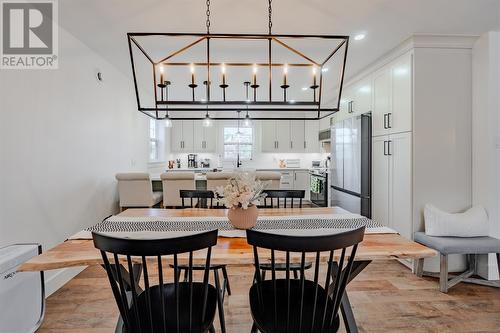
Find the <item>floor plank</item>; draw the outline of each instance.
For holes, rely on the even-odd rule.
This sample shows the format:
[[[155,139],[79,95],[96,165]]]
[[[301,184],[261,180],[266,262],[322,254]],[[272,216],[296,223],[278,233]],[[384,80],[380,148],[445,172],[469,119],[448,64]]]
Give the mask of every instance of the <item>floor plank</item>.
[[[474,332],[500,332],[500,289],[475,285],[463,284],[451,289],[448,294],[439,293],[437,280],[430,278],[419,279],[397,261],[375,261],[351,283],[348,288],[354,312],[361,332],[385,333],[390,332],[407,333],[453,332],[457,333]],[[118,312],[103,269],[99,267],[89,267],[54,294],[48,298],[46,316],[43,324],[38,332],[45,333],[105,333],[114,332]],[[248,307],[248,290],[252,280],[253,269],[249,267],[228,267],[233,295],[225,299],[225,308],[227,332],[250,332],[251,318]]]

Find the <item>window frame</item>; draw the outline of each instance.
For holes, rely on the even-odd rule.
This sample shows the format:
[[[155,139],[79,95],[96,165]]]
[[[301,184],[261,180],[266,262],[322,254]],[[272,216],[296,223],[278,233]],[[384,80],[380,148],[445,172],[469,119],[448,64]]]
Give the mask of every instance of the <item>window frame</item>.
[[[223,126],[222,131],[222,152],[223,160],[228,161],[233,161],[237,160],[237,157],[226,157],[226,146],[236,146],[239,153],[240,151],[239,146],[250,146],[250,157],[242,157],[240,154],[240,161],[248,161],[253,159],[254,152],[255,138],[255,130],[252,125],[252,127],[241,127],[240,125],[240,130],[251,130],[251,142],[235,142],[231,141],[227,142],[225,140],[225,133],[226,129],[238,129],[238,125],[228,124]]]

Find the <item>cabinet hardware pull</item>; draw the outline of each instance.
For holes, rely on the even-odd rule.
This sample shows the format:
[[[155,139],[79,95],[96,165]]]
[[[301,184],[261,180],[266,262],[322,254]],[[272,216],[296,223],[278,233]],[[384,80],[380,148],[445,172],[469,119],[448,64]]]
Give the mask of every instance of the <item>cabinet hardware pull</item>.
[[[304,149],[308,148],[306,146],[306,141],[304,141]]]
[[[293,149],[293,143],[294,142],[290,141],[290,149]]]
[[[391,119],[392,113],[387,113],[387,126],[388,128],[392,128],[391,121]]]
[[[390,141],[387,141],[388,153],[389,156],[392,156],[391,150],[391,146],[392,140],[388,140]]]
[[[385,113],[384,116],[384,129],[388,129],[387,124],[387,113]]]
[[[387,150],[386,145],[387,141],[384,140],[384,156],[385,156],[389,155],[387,154]]]

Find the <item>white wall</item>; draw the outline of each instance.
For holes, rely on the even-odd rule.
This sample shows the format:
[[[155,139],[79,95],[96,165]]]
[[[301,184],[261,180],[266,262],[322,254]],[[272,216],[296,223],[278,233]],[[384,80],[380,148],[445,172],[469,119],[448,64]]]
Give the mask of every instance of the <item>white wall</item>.
[[[489,32],[478,39],[473,50],[473,117],[472,121],[473,127],[473,203],[484,206],[488,211],[490,226],[490,236],[500,238],[500,177],[498,173],[500,169],[500,47],[500,32]],[[499,278],[494,256],[490,254],[489,263],[484,257],[480,262],[480,268],[484,276],[494,280]]]
[[[132,170],[145,170],[147,166],[147,118],[137,111],[131,79],[118,71],[110,64],[68,33],[59,29],[59,70],[0,70],[0,246],[24,242],[39,242],[45,250],[63,241],[72,234],[99,221],[118,209],[115,176],[116,172]],[[98,68],[102,71],[104,80],[101,84],[94,76]],[[56,278],[49,272],[47,279]]]

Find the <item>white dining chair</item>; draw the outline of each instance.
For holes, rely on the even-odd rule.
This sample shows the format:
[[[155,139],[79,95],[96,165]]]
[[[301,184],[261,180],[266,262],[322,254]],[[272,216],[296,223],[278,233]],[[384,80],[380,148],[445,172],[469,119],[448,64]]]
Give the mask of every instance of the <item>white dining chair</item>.
[[[163,207],[182,207],[182,201],[180,195],[180,190],[196,190],[195,181],[195,176],[194,172],[171,171],[171,172],[162,173],[160,177],[162,181],[163,193]]]
[[[130,208],[134,207],[138,208],[143,207],[152,207],[161,202],[162,198],[162,192],[158,191],[153,191],[151,179],[148,173],[130,172],[132,173],[119,173],[115,176],[118,182],[118,188],[120,204],[120,208],[122,211],[126,208]]]

